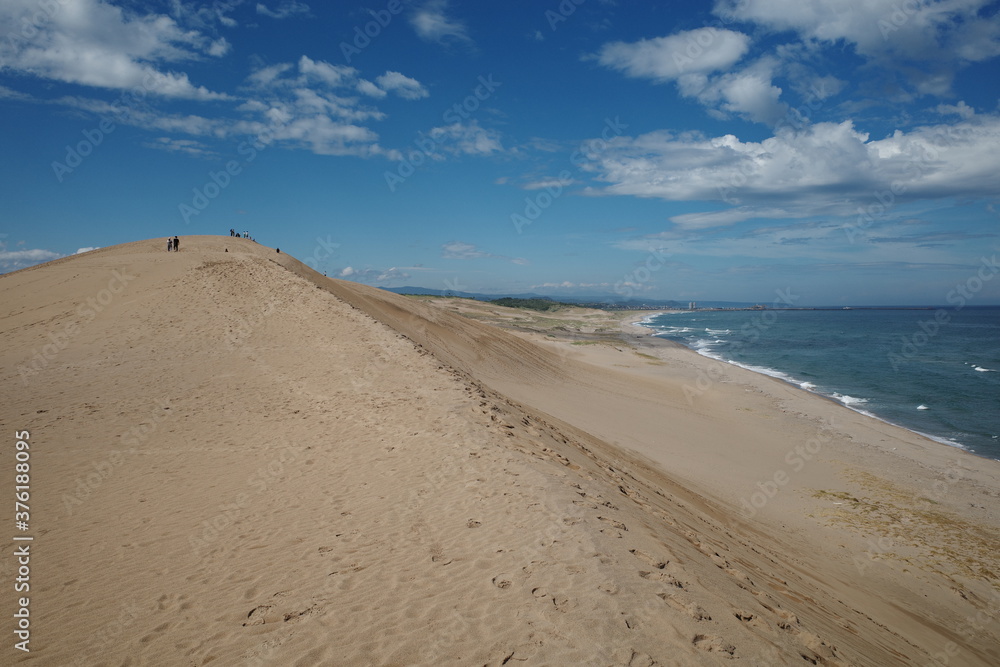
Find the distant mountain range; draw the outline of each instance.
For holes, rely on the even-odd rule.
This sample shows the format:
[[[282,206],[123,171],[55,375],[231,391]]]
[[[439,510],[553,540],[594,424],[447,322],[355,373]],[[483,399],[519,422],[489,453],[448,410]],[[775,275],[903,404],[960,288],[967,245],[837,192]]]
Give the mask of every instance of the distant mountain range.
[[[444,296],[466,298],[484,301],[492,301],[502,298],[535,299],[548,299],[564,303],[613,305],[619,307],[655,307],[667,309],[686,309],[690,303],[686,301],[651,299],[627,299],[623,297],[612,295],[554,296],[534,293],[507,293],[487,294],[448,290],[443,290],[412,286],[382,288],[387,291],[399,294]],[[746,308],[755,304],[747,302],[710,301],[697,301],[699,308]]]

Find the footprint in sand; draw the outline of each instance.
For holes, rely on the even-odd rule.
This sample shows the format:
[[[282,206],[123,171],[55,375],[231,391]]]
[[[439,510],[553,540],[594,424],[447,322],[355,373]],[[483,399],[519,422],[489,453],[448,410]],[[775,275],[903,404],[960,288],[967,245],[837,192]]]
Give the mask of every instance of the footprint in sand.
[[[259,605],[250,611],[247,616],[247,621],[242,624],[244,627],[251,626],[262,625],[267,622],[268,613],[273,608],[269,605]],[[273,622],[277,619],[272,617],[270,620]]]
[[[670,574],[663,572],[658,572],[640,571],[639,574],[643,579],[654,581],[658,581],[671,586],[681,589],[685,589],[685,584]]]
[[[643,551],[638,549],[631,549],[628,551],[639,559],[651,566],[657,569],[664,569],[669,561],[661,560],[657,559]]]
[[[711,615],[701,607],[692,602],[685,602],[672,595],[665,593],[659,593],[658,596],[665,602],[678,611],[686,614],[695,620],[700,621],[708,621],[712,620]]]
[[[598,520],[608,523],[617,529],[623,531],[628,531],[627,525],[623,523],[607,517],[597,516]]]
[[[698,648],[707,652],[714,652],[721,653],[723,658],[735,658],[735,646],[729,644],[720,638],[715,636],[698,634],[693,638],[692,643]]]

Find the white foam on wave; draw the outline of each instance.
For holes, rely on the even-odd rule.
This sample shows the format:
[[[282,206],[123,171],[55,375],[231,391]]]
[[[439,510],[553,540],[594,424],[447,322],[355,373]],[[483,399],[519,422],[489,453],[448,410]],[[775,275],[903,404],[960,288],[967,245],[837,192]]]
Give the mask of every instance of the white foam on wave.
[[[920,410],[928,410],[931,409],[927,406],[923,404],[921,404],[915,409]]]
[[[978,366],[974,366],[974,370],[978,372],[996,372],[995,370],[982,367]]]
[[[854,397],[847,395],[834,392],[833,398],[850,407],[857,405],[868,403],[868,399],[864,398]]]

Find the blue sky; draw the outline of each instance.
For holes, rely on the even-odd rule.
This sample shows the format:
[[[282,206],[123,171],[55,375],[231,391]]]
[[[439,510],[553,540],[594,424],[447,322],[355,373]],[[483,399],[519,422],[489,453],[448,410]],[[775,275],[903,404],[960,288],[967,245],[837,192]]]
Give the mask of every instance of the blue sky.
[[[777,290],[796,295],[798,305],[943,304],[955,286],[974,287],[969,305],[1000,304],[1000,282],[988,268],[1000,244],[1000,3],[983,1],[799,0],[634,3],[608,0],[494,1],[434,0],[310,3],[286,0],[198,2],[106,2],[99,0],[6,0],[0,7],[0,109],[1,271],[8,271],[84,250],[145,238],[244,230],[329,274],[380,286],[416,285],[442,290],[773,302]]]

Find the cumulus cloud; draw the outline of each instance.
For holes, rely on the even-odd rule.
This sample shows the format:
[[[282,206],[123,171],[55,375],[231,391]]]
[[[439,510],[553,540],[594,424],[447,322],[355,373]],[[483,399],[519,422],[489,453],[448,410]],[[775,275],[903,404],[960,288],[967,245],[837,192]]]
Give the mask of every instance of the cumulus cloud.
[[[991,0],[964,0],[960,2],[901,2],[895,0],[716,0],[715,11],[718,15],[753,23],[773,31],[794,31],[804,42],[834,44],[842,42],[852,45],[857,53],[884,68],[901,72],[921,94],[943,95],[948,93],[955,71],[965,64],[982,61],[1000,55],[1000,23],[996,19],[996,8],[990,8]]]
[[[1000,115],[979,115],[950,126],[923,126],[876,140],[855,128],[852,122],[814,124],[799,132],[783,131],[761,142],[741,141],[734,134],[711,138],[655,132],[634,138],[624,137],[613,140],[605,151],[591,155],[590,170],[609,186],[591,193],[619,194],[679,201],[721,201],[733,207],[717,213],[679,215],[671,220],[682,227],[701,228],[725,225],[760,217],[784,218],[822,214],[851,215],[860,204],[876,202],[876,194],[890,192],[894,203],[950,197],[993,197],[996,191],[996,175],[1000,170]]]
[[[371,156],[381,155],[394,159],[400,157],[397,151],[383,149],[378,143],[378,134],[364,124],[386,118],[384,113],[362,101],[358,94],[375,99],[383,99],[389,90],[406,99],[416,99],[428,95],[423,86],[416,80],[394,71],[387,71],[373,82],[360,77],[357,68],[312,59],[304,55],[295,63],[279,63],[258,69],[246,79],[255,96],[238,108],[256,119],[233,125],[230,131],[250,135],[265,133],[272,139],[294,146],[306,148],[318,154]]]
[[[227,95],[193,84],[185,73],[172,70],[176,63],[223,55],[229,50],[228,42],[210,37],[196,30],[186,29],[171,17],[161,14],[134,14],[100,0],[78,0],[71,5],[57,6],[45,21],[38,22],[35,36],[29,40],[0,40],[0,61],[16,72],[50,80],[108,89],[124,89],[141,88],[152,94],[164,97],[203,100],[228,99]],[[0,24],[15,25],[21,17],[36,14],[39,4],[31,0],[8,0],[0,5]],[[170,66],[172,71],[161,71],[161,66]]]
[[[750,47],[750,38],[743,33],[718,28],[703,28],[696,30],[680,32],[669,36],[629,43],[615,42],[603,45],[596,58],[601,65],[624,72],[627,76],[650,79],[658,83],[674,82],[682,95],[696,99],[711,109],[714,116],[724,117],[726,113],[736,114],[752,121],[773,125],[787,113],[787,106],[778,100],[783,90],[772,83],[779,61],[772,57],[765,57],[738,69],[733,68],[746,54]]]
[[[405,99],[412,100],[428,97],[429,93],[419,81],[394,71],[388,71],[376,78],[376,82],[381,89],[388,92],[393,92]]]
[[[674,81],[685,75],[705,75],[713,72],[728,70],[747,53],[750,43],[749,36],[734,31],[712,28],[704,28],[696,30],[679,32],[669,36],[642,40],[632,43],[614,42],[603,45],[596,57],[602,66],[621,71],[633,78],[648,78],[661,82]]]

